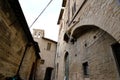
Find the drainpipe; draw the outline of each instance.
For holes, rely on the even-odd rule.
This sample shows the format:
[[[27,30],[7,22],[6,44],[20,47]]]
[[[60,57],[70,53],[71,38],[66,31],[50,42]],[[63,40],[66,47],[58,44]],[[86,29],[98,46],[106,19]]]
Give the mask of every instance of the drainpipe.
[[[54,77],[51,79],[55,80],[56,78],[56,64],[57,52],[57,44],[56,46],[55,54],[54,61],[54,73],[52,77]]]
[[[36,58],[35,63],[35,67],[34,76],[34,80],[36,80],[36,76],[37,66],[38,58]]]
[[[18,69],[16,75],[19,75],[19,73],[21,66],[23,62],[23,60],[25,56],[27,49],[27,48],[31,46],[31,44],[26,44],[25,48],[21,61]]]
[[[34,67],[32,77],[33,80],[36,80],[37,73],[35,72],[37,72],[38,60],[39,59],[41,59],[41,57],[36,54],[39,54],[40,52],[39,47],[37,42],[34,42],[34,45],[33,45],[35,49],[36,53],[35,51],[36,57],[35,61],[34,64],[35,62]]]
[[[21,66],[23,62],[23,60],[25,56],[26,52],[29,46],[30,47],[32,45],[27,43],[25,47],[25,48],[21,61],[17,71],[16,75],[12,77],[7,77],[6,80],[22,80],[20,77],[19,73],[20,71]]]
[[[33,44],[27,43],[25,47],[25,48],[21,61],[16,74],[14,77],[15,77],[15,80],[21,80],[20,75],[19,76],[20,69],[22,65],[26,52],[28,48],[29,47]]]

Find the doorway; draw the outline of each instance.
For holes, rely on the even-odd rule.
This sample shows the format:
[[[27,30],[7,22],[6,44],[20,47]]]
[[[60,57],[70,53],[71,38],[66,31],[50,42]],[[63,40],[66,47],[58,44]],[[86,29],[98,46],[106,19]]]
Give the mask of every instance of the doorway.
[[[120,76],[120,44],[118,43],[116,43],[112,45],[113,52],[116,62],[119,73]]]
[[[68,52],[66,52],[65,57],[65,80],[69,80],[69,56]]]
[[[51,76],[53,68],[49,67],[46,69],[45,77],[44,80],[51,80]]]

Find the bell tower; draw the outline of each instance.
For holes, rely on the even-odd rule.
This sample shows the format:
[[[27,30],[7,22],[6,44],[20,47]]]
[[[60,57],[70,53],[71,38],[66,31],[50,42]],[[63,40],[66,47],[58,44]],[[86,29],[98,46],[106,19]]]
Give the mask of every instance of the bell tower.
[[[37,38],[44,37],[44,30],[38,29],[33,29],[33,37]]]

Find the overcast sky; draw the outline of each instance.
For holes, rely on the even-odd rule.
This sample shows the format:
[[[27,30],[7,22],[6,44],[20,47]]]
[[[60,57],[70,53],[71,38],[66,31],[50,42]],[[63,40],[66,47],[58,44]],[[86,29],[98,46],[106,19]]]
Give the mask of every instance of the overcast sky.
[[[61,7],[62,0],[53,0],[51,4],[49,6],[45,11],[39,18],[31,28],[30,30],[33,31],[33,29],[44,29],[45,31],[45,37],[56,41],[58,40],[58,36],[59,26],[57,24],[58,19]],[[49,2],[51,0],[19,0],[20,3],[22,8],[28,24],[28,26],[30,26],[38,15],[39,15],[44,8]]]

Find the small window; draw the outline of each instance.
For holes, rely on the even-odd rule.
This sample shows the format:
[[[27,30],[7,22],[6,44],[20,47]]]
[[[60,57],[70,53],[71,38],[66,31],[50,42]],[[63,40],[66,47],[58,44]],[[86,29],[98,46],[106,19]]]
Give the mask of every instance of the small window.
[[[51,48],[51,43],[48,43],[47,46],[47,50],[50,50]]]
[[[39,36],[42,34],[38,33]]]
[[[44,64],[45,60],[44,61],[43,59],[39,61],[41,62],[39,63]]]
[[[89,71],[88,66],[88,62],[84,62],[86,63],[83,63],[83,72],[85,79],[87,77],[88,79],[89,75]]]
[[[58,73],[59,67],[59,63],[57,63],[57,70],[56,74],[57,72],[56,76],[58,79]]]
[[[41,37],[41,33],[39,32],[38,34],[38,38],[40,38]]]
[[[68,10],[67,15],[68,19],[66,23],[69,23],[70,19],[70,0],[68,0]]]

